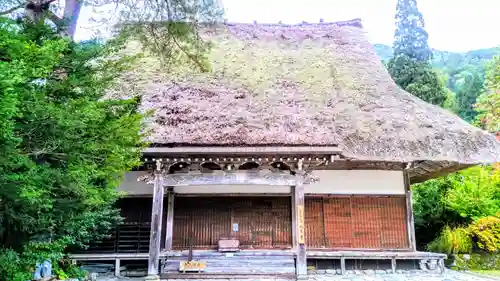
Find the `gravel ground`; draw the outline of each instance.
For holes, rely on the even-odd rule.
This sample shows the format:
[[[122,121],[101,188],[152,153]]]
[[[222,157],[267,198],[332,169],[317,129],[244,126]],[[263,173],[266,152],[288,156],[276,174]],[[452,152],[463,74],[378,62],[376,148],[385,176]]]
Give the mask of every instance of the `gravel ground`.
[[[483,276],[477,274],[457,272],[455,271],[447,270],[444,274],[440,275],[417,272],[402,274],[357,275],[353,272],[350,274],[342,276],[330,274],[325,274],[309,275],[308,281],[500,281],[500,278]],[[105,277],[98,277],[97,281],[143,281],[143,278],[127,278]],[[240,281],[255,281],[259,280],[272,281],[283,281],[280,279],[246,279]],[[175,279],[175,281],[195,281],[195,279]],[[241,280],[227,279],[217,279],[217,281],[239,281]],[[207,281],[207,279],[202,280]],[[211,281],[216,281],[212,279]]]

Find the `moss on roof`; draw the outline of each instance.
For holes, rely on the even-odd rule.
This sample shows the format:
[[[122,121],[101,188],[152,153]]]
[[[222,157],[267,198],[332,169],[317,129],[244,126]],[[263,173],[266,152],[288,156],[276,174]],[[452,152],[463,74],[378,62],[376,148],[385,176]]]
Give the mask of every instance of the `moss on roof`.
[[[496,162],[500,160],[500,145],[493,135],[467,124],[458,117],[438,107],[426,103],[399,88],[392,80],[372,47],[366,39],[358,19],[349,22],[289,25],[231,24],[203,28],[203,35],[215,44],[209,56],[213,70],[208,73],[201,73],[188,67],[165,71],[159,62],[151,57],[143,59],[133,71],[127,75],[121,91],[126,93],[137,89],[142,94],[142,109],[155,109],[148,125],[153,131],[149,141],[160,144],[225,145],[338,145],[346,156],[361,159],[396,161],[427,160],[467,163]]]

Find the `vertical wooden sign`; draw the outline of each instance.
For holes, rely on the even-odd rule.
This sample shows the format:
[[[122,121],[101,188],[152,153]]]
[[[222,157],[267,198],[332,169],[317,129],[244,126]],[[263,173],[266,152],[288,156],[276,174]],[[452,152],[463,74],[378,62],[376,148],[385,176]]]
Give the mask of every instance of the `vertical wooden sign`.
[[[298,205],[297,208],[297,214],[298,234],[298,243],[301,244],[305,244],[305,237],[304,212],[304,206],[302,205]]]

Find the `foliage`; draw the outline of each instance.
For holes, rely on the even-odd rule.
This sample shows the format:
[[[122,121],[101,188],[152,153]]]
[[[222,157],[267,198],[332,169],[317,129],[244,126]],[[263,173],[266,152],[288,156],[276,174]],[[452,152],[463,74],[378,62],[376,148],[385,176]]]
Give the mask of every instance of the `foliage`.
[[[440,235],[433,241],[429,244],[427,248],[431,251],[444,253],[448,254],[471,253],[473,247],[473,243],[468,229],[463,227],[451,228],[449,226],[445,226],[442,231]]]
[[[472,220],[487,216],[494,215],[500,211],[500,176],[499,172],[491,167],[485,167],[477,166],[465,170],[450,176],[448,178],[452,187],[445,196],[446,204],[448,208],[458,213],[461,217]]]
[[[500,255],[495,254],[479,253],[475,253],[471,254],[461,254],[455,255],[456,267],[457,269],[480,270],[500,270]]]
[[[492,253],[496,253],[500,252],[500,213],[496,216],[490,216],[478,219],[473,223],[469,227],[471,233],[474,237],[479,248],[485,251]]]
[[[434,179],[418,184],[412,186],[413,198],[413,205],[415,225],[415,229],[417,234],[417,242],[420,248],[425,248],[425,245],[436,239],[442,229],[447,223],[455,225],[459,224],[466,223],[457,213],[447,207],[444,196],[452,187],[449,181],[444,178]]]
[[[444,226],[449,225],[452,227],[462,225],[468,225],[478,218],[496,214],[500,209],[499,198],[500,200],[500,182],[499,171],[487,166],[476,166],[441,178],[429,180],[412,186],[413,196],[413,204],[418,244],[422,246],[434,240]]]
[[[447,92],[437,73],[433,70],[427,62],[419,62],[405,55],[396,55],[388,63],[388,69],[395,82],[403,89],[427,102],[437,105],[442,105],[445,101],[447,97]]]
[[[447,86],[446,95],[447,97],[442,106],[447,109],[457,114],[465,120],[469,122],[474,121],[475,117],[478,113],[475,105],[480,95],[483,98],[489,95],[484,93],[485,72],[487,64],[498,52],[498,48],[490,48],[486,49],[482,49],[461,53],[452,52],[433,49],[433,57],[431,61],[431,65],[435,71],[439,72],[447,78],[442,82]],[[393,49],[389,46],[381,44],[374,44],[377,53],[385,63],[393,57]],[[494,106],[489,106],[489,108],[500,108],[499,103]]]
[[[9,248],[0,249],[0,276],[1,280],[23,281],[32,279],[35,266],[45,260],[59,261],[63,256],[63,252],[65,247],[69,241],[65,239],[59,239],[61,240],[46,242],[28,242],[28,244],[24,246],[23,251],[17,252]]]
[[[394,37],[393,50],[393,57],[388,61],[387,66],[389,72],[396,83],[403,89],[427,102],[437,105],[442,106],[449,95],[446,90],[439,76],[431,67],[430,62],[432,56],[432,52],[428,45],[428,35],[424,27],[423,15],[418,10],[416,0],[398,0],[396,11],[396,29]]]
[[[105,95],[120,72],[128,66],[131,59],[127,57],[118,57],[116,52],[121,49],[121,42],[113,40],[104,45],[90,43],[81,45],[60,36],[45,26],[17,23],[2,19],[0,26],[0,150],[0,228],[1,259],[11,261],[0,263],[0,280],[17,280],[32,269],[36,263],[48,258],[55,262],[62,258],[63,250],[68,245],[84,245],[91,240],[100,240],[120,219],[118,212],[113,206],[118,197],[115,189],[125,172],[139,164],[141,150],[144,146],[140,132],[142,116],[136,112],[138,100],[107,100]]]
[[[498,55],[489,63],[487,67],[486,80],[486,85],[487,91],[481,95],[478,99],[477,108],[479,114],[477,118],[477,123],[482,127],[492,132],[500,132],[500,55]]]
[[[2,0],[0,4],[0,15],[24,16],[32,21],[39,23],[50,21],[57,31],[73,37],[75,33],[78,19],[82,6],[93,7],[98,11],[91,20],[98,25],[97,31],[105,30],[105,33],[98,33],[93,36],[109,38],[114,33],[119,32],[124,37],[131,39],[138,39],[146,49],[156,55],[165,63],[187,63],[203,71],[209,71],[209,65],[206,57],[210,48],[210,44],[204,41],[198,33],[200,25],[222,21],[223,10],[220,1],[214,0],[167,0],[159,2],[155,0],[63,0],[59,1],[49,0]],[[32,10],[27,7],[34,7]]]
[[[425,29],[423,17],[419,11],[417,5],[416,0],[398,0],[396,10],[396,25],[395,38],[393,46],[394,52],[394,58],[402,55],[419,62],[428,62],[432,56],[432,52],[428,45],[428,35]]]

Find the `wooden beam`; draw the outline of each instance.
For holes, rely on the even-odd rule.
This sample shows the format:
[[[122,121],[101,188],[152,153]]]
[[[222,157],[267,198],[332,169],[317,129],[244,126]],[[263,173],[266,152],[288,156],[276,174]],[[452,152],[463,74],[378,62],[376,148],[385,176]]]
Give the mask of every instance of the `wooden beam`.
[[[413,184],[425,181],[429,179],[440,177],[454,172],[474,166],[473,164],[451,164],[450,166],[442,167],[442,169],[434,171],[435,172],[424,174],[414,175],[411,179],[411,183]]]
[[[164,182],[165,186],[178,186],[201,185],[264,185],[266,186],[271,185],[288,186],[295,185],[298,181],[302,181],[303,176],[283,173],[280,174],[276,173],[248,173],[240,172],[236,173],[228,172],[224,172],[220,174],[186,173],[188,174],[170,174],[165,177]]]
[[[150,238],[149,250],[148,269],[148,280],[159,280],[159,263],[160,257],[162,218],[163,208],[164,192],[162,171],[160,166],[162,162],[158,162],[156,171],[155,171],[153,200],[152,209],[151,227]]]
[[[295,249],[296,253],[296,273],[298,279],[303,278],[307,276],[306,246],[305,243],[305,219],[304,212],[305,214],[304,205],[304,187],[301,181],[293,188],[294,194],[293,199],[294,197],[295,213],[295,221],[292,221],[292,224],[295,229],[296,233],[296,238],[295,245],[297,245]]]
[[[265,155],[293,155],[298,154],[311,155],[338,154],[342,152],[337,146],[308,146],[292,147],[280,146],[272,147],[268,146],[258,147],[226,147],[222,146],[212,147],[206,147],[186,146],[184,147],[152,147],[146,148],[143,152],[144,154],[155,155],[173,155],[177,156],[188,155]]]
[[[414,218],[412,200],[412,192],[410,186],[410,181],[408,169],[403,171],[404,184],[406,196],[407,221],[407,229],[409,246],[411,250],[416,251],[416,242],[415,231]]]
[[[173,240],[172,241],[173,234],[174,212],[174,207],[175,193],[171,190],[169,190],[167,194],[167,213],[166,228],[166,232],[165,249],[168,251],[172,250],[172,246]]]
[[[297,237],[297,217],[295,199],[295,186],[292,186],[291,189],[291,202],[292,222],[292,245],[295,252],[298,248]]]

